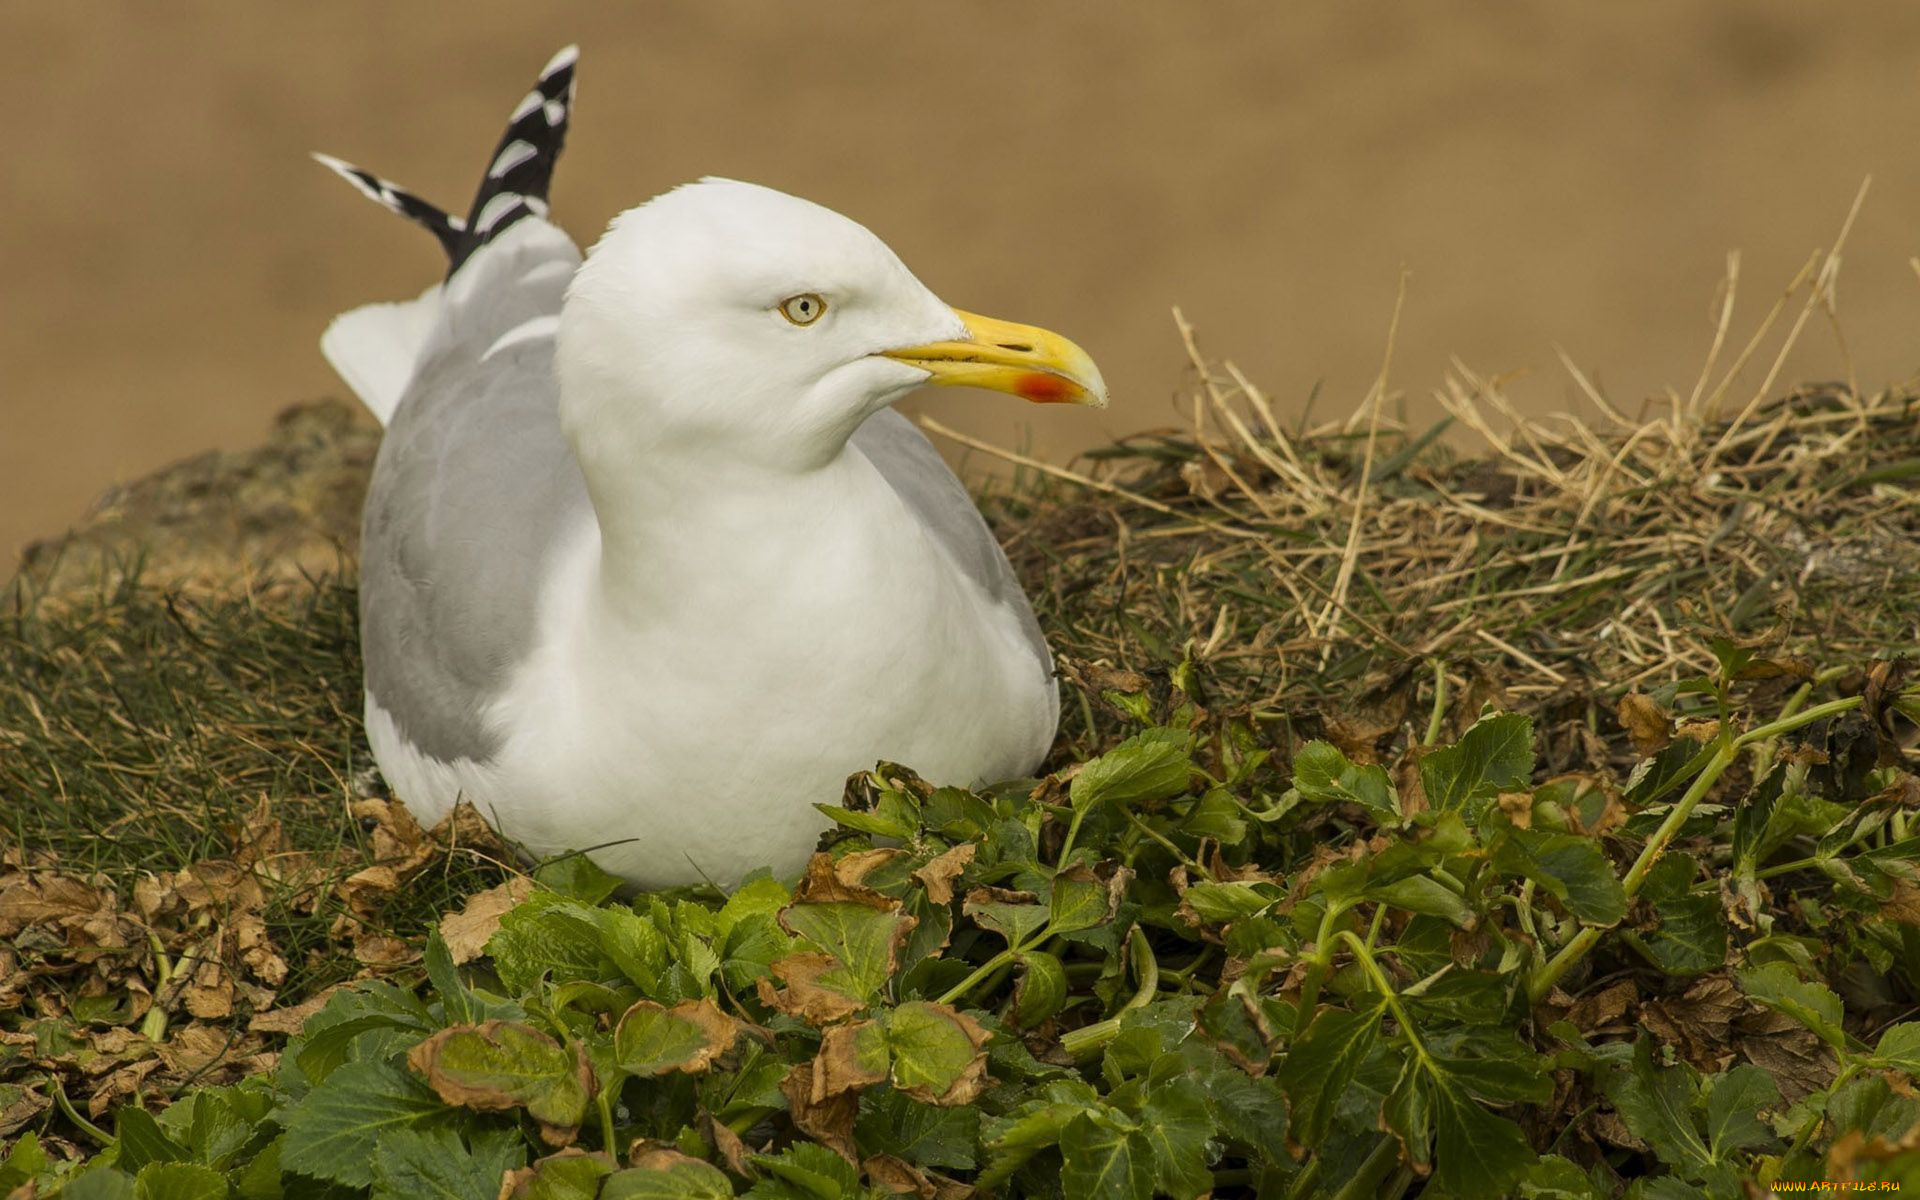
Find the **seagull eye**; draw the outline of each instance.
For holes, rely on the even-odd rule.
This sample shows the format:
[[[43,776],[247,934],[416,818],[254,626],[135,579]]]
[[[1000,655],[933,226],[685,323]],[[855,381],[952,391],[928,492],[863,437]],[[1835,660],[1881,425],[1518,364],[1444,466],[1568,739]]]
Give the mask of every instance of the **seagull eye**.
[[[805,293],[788,298],[779,304],[778,310],[785,319],[797,326],[810,326],[819,320],[825,313],[827,306],[825,299],[820,295],[812,293]]]

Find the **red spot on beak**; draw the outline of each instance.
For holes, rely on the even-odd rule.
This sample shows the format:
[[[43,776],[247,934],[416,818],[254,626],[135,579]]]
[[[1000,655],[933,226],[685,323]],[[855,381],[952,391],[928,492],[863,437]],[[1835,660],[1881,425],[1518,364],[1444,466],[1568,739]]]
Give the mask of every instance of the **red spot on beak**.
[[[1034,403],[1061,403],[1073,401],[1079,391],[1076,385],[1058,376],[1039,373],[1029,373],[1021,375],[1016,384],[1017,394]]]

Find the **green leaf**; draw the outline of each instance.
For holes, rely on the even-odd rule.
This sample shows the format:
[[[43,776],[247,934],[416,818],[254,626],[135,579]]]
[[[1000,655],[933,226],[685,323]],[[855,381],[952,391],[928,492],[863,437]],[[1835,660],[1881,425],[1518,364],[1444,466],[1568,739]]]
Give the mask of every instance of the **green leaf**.
[[[504,1173],[525,1164],[525,1145],[517,1134],[483,1139],[471,1152],[451,1128],[441,1127],[426,1130],[406,1129],[380,1136],[373,1155],[374,1200],[496,1200]]]
[[[1787,964],[1776,962],[1742,973],[1739,977],[1742,989],[1752,1000],[1787,1015],[1810,1029],[1837,1050],[1846,1050],[1846,1040],[1842,1026],[1843,1008],[1840,998],[1824,984],[1801,981]]]
[[[637,1001],[620,1019],[614,1032],[614,1057],[622,1071],[634,1076],[649,1077],[676,1072],[694,1074],[709,1070],[714,1058],[732,1048],[740,1030],[737,1022],[719,1010],[712,1000],[702,999],[667,1008],[649,1000]]]
[[[1366,888],[1362,894],[1366,897],[1406,911],[1441,918],[1460,928],[1470,928],[1478,919],[1478,915],[1462,896],[1427,875],[1411,875],[1387,884]]]
[[[1545,1103],[1552,1097],[1552,1081],[1547,1073],[1546,1060],[1523,1047],[1510,1044],[1497,1047],[1476,1044],[1475,1049],[1486,1051],[1484,1056],[1466,1057],[1434,1056],[1434,1068],[1443,1085],[1453,1087],[1481,1100],[1494,1103]]]
[[[1688,895],[1653,903],[1653,909],[1660,922],[1657,930],[1645,939],[1646,953],[1668,975],[1691,975],[1717,969],[1725,964],[1728,942],[1728,927],[1718,894]]]
[[[1042,951],[1023,951],[1014,957],[1021,970],[1015,982],[1010,1014],[1015,1026],[1023,1030],[1031,1030],[1062,1010],[1067,997],[1068,981],[1064,967],[1056,956]]]
[[[503,915],[500,926],[485,947],[498,977],[511,994],[531,993],[543,977],[558,983],[580,980],[606,981],[622,973],[605,948],[602,927],[613,919],[611,910],[600,910],[574,902],[548,891],[538,891]],[[650,980],[635,980],[647,988]]]
[[[1601,1080],[1605,1092],[1629,1130],[1648,1143],[1666,1166],[1691,1180],[1699,1180],[1715,1165],[1713,1155],[1702,1138],[1692,1116],[1693,1088],[1689,1066],[1658,1067],[1653,1061],[1653,1041],[1644,1038],[1635,1046],[1630,1065],[1609,1070]]]
[[[1106,923],[1114,914],[1116,897],[1111,883],[1100,879],[1087,866],[1076,864],[1057,873],[1053,880],[1050,895],[1050,933],[1061,934],[1094,928]]]
[[[734,1191],[725,1174],[706,1162],[685,1158],[655,1167],[640,1167],[619,1171],[607,1176],[599,1194],[600,1200],[733,1200]]]
[[[512,1194],[514,1200],[597,1200],[604,1179],[616,1169],[612,1160],[604,1153],[593,1154],[571,1149],[535,1162],[533,1175],[522,1182]]]
[[[423,1084],[401,1068],[382,1062],[361,1062],[342,1065],[290,1110],[282,1153],[283,1169],[356,1188],[367,1188],[373,1181],[371,1161],[378,1138],[388,1133],[449,1123],[457,1119],[457,1110],[448,1108]]]
[[[45,1170],[48,1165],[48,1158],[34,1131],[27,1131],[18,1138],[0,1163],[0,1193],[10,1193]]]
[[[116,1161],[122,1169],[136,1174],[149,1164],[182,1161],[191,1158],[189,1151],[165,1133],[152,1114],[144,1109],[127,1106],[120,1109],[116,1115],[115,1144],[118,1151]]]
[[[1040,904],[1009,901],[993,898],[995,894],[985,889],[977,889],[969,894],[963,906],[963,915],[1005,938],[1011,947],[1026,944],[1049,919],[1049,907]]]
[[[1509,828],[1496,844],[1494,859],[1497,870],[1530,879],[1561,901],[1573,915],[1590,925],[1612,925],[1620,921],[1626,913],[1626,895],[1614,868],[1592,839],[1572,833],[1548,833],[1515,827]]]
[[[441,999],[445,1024],[468,1024],[480,1019],[469,991],[461,980],[451,954],[437,928],[430,930],[423,957],[430,984]]]
[[[1287,1052],[1278,1076],[1292,1106],[1293,1137],[1304,1145],[1317,1145],[1326,1135],[1334,1115],[1360,1065],[1377,1043],[1382,1007],[1377,1005],[1358,1012],[1325,1008]]]
[[[1285,897],[1284,891],[1272,884],[1248,881],[1238,881],[1223,883],[1204,881],[1190,885],[1182,896],[1182,907],[1206,924],[1222,924],[1261,913]]]
[[[873,1153],[890,1154],[921,1167],[951,1170],[973,1170],[976,1165],[975,1147],[980,1136],[981,1114],[974,1106],[941,1107],[920,1103],[889,1087],[863,1092],[855,1134],[862,1149]]]
[[[1516,714],[1492,714],[1481,717],[1455,745],[1429,754],[1418,761],[1421,779],[1430,807],[1441,811],[1463,809],[1475,818],[1482,807],[1503,792],[1525,790],[1530,782],[1534,761],[1530,718]]]
[[[721,957],[721,973],[728,989],[736,993],[750,992],[758,979],[768,976],[773,962],[794,952],[794,940],[780,927],[775,914],[755,912],[741,917],[728,929],[719,945]]]
[[[975,1020],[948,1006],[924,1001],[909,1001],[888,1012],[885,1019],[887,1045],[892,1054],[891,1074],[895,1086],[919,1099],[942,1105],[969,1102],[984,1081],[986,1032]]]
[[[599,867],[585,852],[569,852],[539,864],[532,872],[535,882],[569,899],[588,906],[597,906],[614,894],[622,884],[622,880]]]
[[[141,1169],[135,1179],[134,1200],[227,1200],[229,1188],[225,1177],[219,1172],[202,1165],[180,1162],[154,1162]]]
[[[134,1178],[110,1167],[95,1166],[82,1172],[63,1185],[56,1195],[59,1200],[137,1200]]]
[[[1390,823],[1400,818],[1399,801],[1384,767],[1377,764],[1362,766],[1352,763],[1338,748],[1323,740],[1314,740],[1301,747],[1294,759],[1294,785],[1306,799],[1320,803],[1356,803]]]
[[[1207,1165],[1208,1145],[1214,1126],[1203,1087],[1191,1077],[1171,1078],[1149,1089],[1147,1101],[1141,1111],[1142,1136],[1152,1151],[1157,1190],[1178,1200],[1191,1200],[1212,1190],[1213,1179]]]
[[[541,1031],[520,1023],[495,1020],[476,1026],[457,1026],[439,1032],[409,1051],[408,1064],[444,1102],[486,1112],[524,1108],[536,1121],[554,1130],[572,1131],[580,1126],[595,1088],[592,1073],[582,1056]]]
[[[781,912],[780,921],[786,929],[837,960],[841,968],[817,979],[819,985],[841,992],[863,1004],[871,1001],[884,987],[895,966],[898,946],[907,934],[907,918],[895,908],[883,908],[852,901],[793,904]]]
[[[1399,1079],[1382,1104],[1379,1124],[1400,1141],[1404,1160],[1418,1167],[1430,1168],[1432,1157],[1433,1116],[1432,1089],[1425,1072],[1417,1062],[1409,1061],[1402,1069]]]
[[[1774,1141],[1773,1134],[1759,1118],[1759,1112],[1778,1104],[1781,1095],[1772,1077],[1763,1069],[1752,1064],[1741,1064],[1713,1078],[1708,1098],[1707,1129],[1710,1157],[1726,1163],[1735,1152],[1766,1145]]]
[[[1178,832],[1194,838],[1211,838],[1225,846],[1237,846],[1245,840],[1249,828],[1243,811],[1230,792],[1223,788],[1210,788],[1178,821]]]
[[[1920,1076],[1920,1022],[1904,1022],[1890,1026],[1882,1033],[1876,1048],[1875,1057],[1887,1066]]]
[[[1436,1133],[1433,1184],[1445,1193],[1463,1196],[1498,1196],[1508,1194],[1525,1171],[1535,1163],[1537,1157],[1516,1123],[1488,1112],[1464,1092],[1450,1085],[1443,1076],[1437,1079],[1433,1090],[1433,1111]]]
[[[1044,1084],[1038,1094],[1021,1104],[1005,1117],[990,1118],[983,1123],[982,1140],[991,1157],[977,1182],[982,1189],[996,1188],[1039,1151],[1058,1144],[1066,1128],[1076,1117],[1101,1107],[1097,1094],[1083,1081],[1076,1078]]]
[[[861,1192],[856,1168],[837,1154],[816,1143],[799,1142],[777,1155],[753,1155],[751,1162],[773,1176],[773,1180],[764,1180],[747,1194],[755,1200],[765,1197],[769,1200],[859,1200]]]
[[[1066,1194],[1080,1200],[1152,1200],[1156,1177],[1151,1148],[1137,1132],[1117,1120],[1109,1110],[1097,1119],[1094,1113],[1082,1112],[1071,1119],[1060,1133],[1059,1144],[1065,1162],[1060,1182]]]
[[[1518,1194],[1526,1200],[1609,1200],[1611,1190],[1603,1192],[1575,1162],[1553,1155],[1545,1155],[1520,1180]]]
[[[1085,763],[1069,784],[1069,798],[1074,810],[1081,813],[1099,804],[1133,807],[1171,798],[1187,791],[1193,769],[1188,750],[1188,737],[1183,731],[1152,728],[1126,740],[1112,750]]]
[[[160,1114],[158,1123],[168,1136],[188,1150],[192,1160],[218,1170],[225,1170],[254,1135],[254,1126],[264,1114],[267,1105],[253,1102],[259,1111],[255,1115],[244,1116],[235,1108],[235,1099],[246,1102],[233,1088],[208,1088],[175,1103]]]
[[[281,1168],[281,1154],[285,1140],[283,1135],[271,1140],[242,1167],[231,1174],[235,1192],[241,1200],[285,1200],[285,1182]]]

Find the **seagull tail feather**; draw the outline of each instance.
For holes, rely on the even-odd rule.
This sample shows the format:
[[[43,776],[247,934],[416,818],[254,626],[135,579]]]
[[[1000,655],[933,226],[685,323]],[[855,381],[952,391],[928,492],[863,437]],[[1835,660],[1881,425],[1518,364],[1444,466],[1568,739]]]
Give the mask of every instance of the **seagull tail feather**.
[[[449,250],[449,277],[480,249],[501,236],[509,228],[526,217],[545,218],[548,210],[547,199],[555,166],[563,145],[573,108],[578,47],[569,45],[556,52],[544,67],[534,85],[515,107],[465,220],[461,224],[461,237]]]

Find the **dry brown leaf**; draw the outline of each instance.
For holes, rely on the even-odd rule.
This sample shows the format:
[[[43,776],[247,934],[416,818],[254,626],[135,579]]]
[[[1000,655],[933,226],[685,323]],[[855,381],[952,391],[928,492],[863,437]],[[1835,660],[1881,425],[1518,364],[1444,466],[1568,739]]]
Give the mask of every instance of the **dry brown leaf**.
[[[862,1007],[859,1002],[837,991],[819,986],[815,982],[822,974],[838,965],[836,960],[827,954],[808,952],[785,957],[770,964],[773,975],[787,986],[777,991],[765,976],[757,981],[757,990],[762,1001],[778,1011],[798,1017],[812,1025],[821,1026],[850,1016]]]
[[[428,836],[435,842],[449,848],[463,848],[480,852],[497,860],[512,861],[514,851],[503,842],[481,814],[470,802],[463,799],[429,831]]]
[[[60,873],[44,873],[32,876],[14,876],[0,893],[0,938],[13,938],[29,926],[86,918],[103,909],[111,910],[113,900],[111,892],[97,891],[78,879]]]
[[[1722,721],[1714,718],[1696,718],[1679,722],[1674,731],[1675,736],[1703,744],[1714,741],[1721,735]]]
[[[978,843],[964,841],[942,853],[913,873],[925,886],[929,898],[933,903],[942,905],[950,903],[954,897],[953,883],[973,860],[978,850]]]
[[[307,1020],[324,1007],[333,994],[346,985],[336,984],[308,998],[298,1005],[257,1012],[249,1019],[248,1031],[271,1034],[290,1035],[299,1033]]]
[[[52,1105],[52,1099],[31,1087],[23,1087],[0,1108],[0,1137],[8,1137],[36,1119]]]
[[[793,1065],[780,1084],[780,1089],[789,1103],[790,1116],[797,1129],[832,1149],[850,1162],[859,1162],[853,1127],[858,1108],[858,1093],[844,1092],[820,1102],[813,1101],[813,1068],[811,1062]]]
[[[656,1171],[663,1171],[677,1165],[704,1161],[685,1154],[667,1145],[655,1143],[648,1139],[636,1139],[629,1149],[629,1165],[636,1169]]]
[[[1879,916],[1901,924],[1920,926],[1920,888],[1905,880],[1896,878],[1892,882],[1891,896],[1882,904]]]
[[[1567,1019],[1583,1034],[1591,1035],[1597,1031],[1618,1029],[1638,994],[1635,984],[1629,980],[1623,980],[1578,1000],[1568,1012]]]
[[[901,902],[860,884],[859,879],[886,860],[899,852],[888,850],[863,852],[846,856],[851,861],[843,871],[827,853],[817,853],[810,859],[805,876],[794,890],[793,904],[849,902],[885,910],[899,909]]]
[[[1831,1049],[1814,1033],[1790,1017],[1772,1010],[1761,1009],[1743,1015],[1734,1022],[1736,1051],[1772,1075],[1780,1088],[1783,1104],[1791,1105],[1830,1085],[1838,1070],[1838,1063]]]
[[[876,1155],[865,1159],[861,1164],[871,1184],[894,1195],[910,1195],[925,1200],[965,1200],[974,1195],[975,1189],[971,1186],[917,1167],[892,1155]]]
[[[504,914],[525,900],[535,889],[534,881],[529,876],[514,876],[498,886],[468,897],[460,912],[444,915],[439,922],[439,929],[455,964],[464,964],[482,956],[487,943],[499,927]]]
[[[1616,710],[1621,726],[1626,730],[1636,753],[1643,757],[1652,756],[1672,741],[1673,725],[1670,713],[1651,698],[1639,692],[1631,692],[1621,698]]]
[[[878,1022],[869,1020],[831,1026],[823,1032],[819,1053],[812,1061],[813,1082],[812,1099],[815,1104],[842,1093],[857,1091],[884,1082],[888,1075],[884,1059],[877,1065],[862,1063],[858,1044],[860,1039],[879,1029]]]
[[[735,1176],[750,1179],[756,1176],[756,1172],[750,1161],[751,1152],[738,1133],[703,1108],[699,1115],[699,1127],[719,1157],[722,1165]]]
[[[1497,805],[1514,827],[1521,829],[1530,829],[1531,825],[1533,798],[1532,793],[1501,793],[1497,798]]]
[[[420,959],[420,949],[401,938],[385,934],[363,930],[356,933],[353,940],[352,951],[355,960],[375,972],[393,969],[416,962]]]

